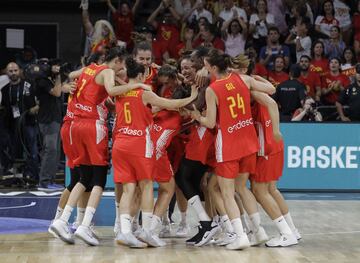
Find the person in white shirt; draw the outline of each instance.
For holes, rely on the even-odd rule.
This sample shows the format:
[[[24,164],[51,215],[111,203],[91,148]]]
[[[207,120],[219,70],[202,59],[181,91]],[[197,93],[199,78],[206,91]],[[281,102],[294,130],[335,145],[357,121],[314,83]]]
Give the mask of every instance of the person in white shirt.
[[[339,25],[341,29],[343,37],[344,42],[348,44],[350,39],[351,33],[351,25],[350,8],[348,4],[345,2],[350,2],[348,1],[338,0],[334,0],[333,2],[335,14],[335,18],[339,21]]]
[[[204,17],[208,20],[208,22],[212,24],[213,23],[213,19],[212,15],[209,11],[204,8],[204,4],[202,0],[197,0],[197,1],[194,5],[182,19],[185,22],[187,18],[189,23],[193,22],[193,20],[199,21],[199,18]]]
[[[249,33],[253,35],[252,36],[254,41],[255,50],[256,49],[259,51],[261,47],[266,45],[266,43],[268,32],[268,28],[275,26],[275,22],[274,17],[273,15],[267,12],[267,5],[265,0],[258,0],[257,3],[256,9],[256,13],[252,14],[250,18],[249,25]]]
[[[246,23],[247,21],[247,16],[245,12],[242,8],[236,7],[233,0],[224,0],[224,9],[220,12],[219,17],[225,22],[233,18],[235,12],[236,12],[238,16],[244,20]]]
[[[240,54],[244,53],[245,44],[246,42],[247,30],[247,26],[245,22],[239,17],[234,17],[233,19],[223,23],[223,25],[221,29],[224,43],[225,45],[225,54],[227,54],[231,56],[231,57],[235,57]]]
[[[297,34],[289,34],[289,35],[285,41],[285,44],[290,45],[295,45],[296,55],[296,60],[297,64],[300,60],[300,57],[304,55],[311,56],[311,47],[312,43],[311,39],[308,35],[309,30],[311,23],[310,24],[310,20],[307,16],[297,21],[297,24],[295,29],[295,33]]]

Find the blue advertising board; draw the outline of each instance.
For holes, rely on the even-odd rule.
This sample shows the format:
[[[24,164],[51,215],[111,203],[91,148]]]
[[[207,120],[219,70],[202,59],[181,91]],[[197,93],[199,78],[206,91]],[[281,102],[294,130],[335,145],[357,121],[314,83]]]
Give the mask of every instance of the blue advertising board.
[[[281,123],[281,129],[285,144],[285,161],[283,175],[279,182],[278,186],[280,189],[303,190],[360,190],[360,124],[342,123]],[[108,175],[106,188],[114,188],[112,169]],[[66,175],[66,182],[69,183],[69,171],[67,168]]]

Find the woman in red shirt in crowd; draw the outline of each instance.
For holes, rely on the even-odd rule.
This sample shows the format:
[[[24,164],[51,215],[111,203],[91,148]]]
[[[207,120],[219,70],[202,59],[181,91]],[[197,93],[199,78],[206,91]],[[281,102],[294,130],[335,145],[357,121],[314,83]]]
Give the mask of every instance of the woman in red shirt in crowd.
[[[289,75],[285,72],[284,73],[285,64],[285,60],[283,56],[280,55],[276,57],[274,63],[274,71],[268,71],[268,77],[267,79],[273,84],[275,88],[281,83],[289,79]]]
[[[350,82],[349,78],[345,75],[341,73],[340,68],[340,60],[337,58],[332,58],[329,63],[329,72],[323,76],[322,81],[322,100],[323,104],[328,105],[335,105],[335,101],[336,102],[341,91],[347,88],[350,83]]]
[[[132,49],[133,45],[131,38],[131,32],[134,31],[134,19],[135,13],[140,2],[140,0],[136,0],[132,8],[130,10],[130,4],[126,1],[122,1],[119,9],[118,10],[112,5],[111,0],[106,0],[108,6],[112,13],[113,24],[115,28],[116,39],[126,43],[126,46],[128,50]]]
[[[352,83],[353,81],[354,83],[356,73],[355,66],[357,63],[356,57],[353,49],[349,47],[344,49],[343,54],[341,60],[341,71],[344,75],[348,76]]]
[[[324,50],[324,46],[323,42],[319,41],[315,41],[312,48],[312,58],[310,67],[310,71],[313,72],[318,73],[320,77],[321,77],[327,73],[329,69],[329,62],[327,58],[325,58]]]

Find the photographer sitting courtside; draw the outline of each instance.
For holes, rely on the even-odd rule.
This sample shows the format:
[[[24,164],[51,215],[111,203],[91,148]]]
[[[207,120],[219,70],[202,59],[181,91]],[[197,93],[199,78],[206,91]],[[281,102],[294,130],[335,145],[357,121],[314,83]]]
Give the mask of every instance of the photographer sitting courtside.
[[[42,143],[42,154],[40,171],[39,176],[39,185],[38,190],[49,191],[54,191],[63,189],[63,186],[57,185],[54,183],[55,177],[57,171],[60,152],[60,145],[59,136],[60,126],[62,119],[62,92],[60,70],[60,65],[48,65],[48,59],[43,59],[39,62],[48,66],[48,72],[47,77],[43,77],[37,80],[36,83],[37,94],[39,101],[39,105],[38,120],[43,142]]]
[[[291,121],[301,121],[305,122],[306,121],[310,122],[313,121],[320,122],[322,121],[322,117],[321,113],[317,110],[315,101],[312,97],[308,96],[305,100],[303,107],[296,110],[293,115]]]

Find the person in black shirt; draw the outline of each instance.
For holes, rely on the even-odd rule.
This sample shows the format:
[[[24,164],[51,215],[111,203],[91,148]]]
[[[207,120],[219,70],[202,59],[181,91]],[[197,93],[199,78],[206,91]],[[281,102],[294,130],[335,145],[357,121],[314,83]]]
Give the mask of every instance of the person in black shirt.
[[[57,171],[58,163],[60,156],[60,143],[59,138],[60,126],[62,119],[62,99],[61,78],[59,73],[60,67],[57,65],[52,65],[48,76],[40,79],[36,81],[36,88],[40,106],[38,116],[39,127],[43,140],[42,158],[39,176],[39,185],[38,190],[49,191],[55,190],[54,191],[63,189],[63,187],[54,183],[55,176]],[[47,60],[42,60],[41,63],[47,63]]]
[[[6,72],[10,80],[9,84],[4,87],[2,91],[3,95],[2,105],[4,108],[4,126],[8,133],[8,137],[10,138],[11,160],[11,166],[16,157],[17,158],[22,159],[24,151],[25,149],[26,157],[26,164],[23,173],[25,177],[38,181],[38,171],[39,163],[37,142],[38,130],[36,121],[36,117],[39,107],[36,102],[35,95],[32,85],[28,81],[24,80],[20,77],[20,68],[16,63],[10,62],[6,68]]]
[[[293,115],[296,109],[301,108],[303,104],[304,100],[306,96],[306,87],[302,83],[298,81],[298,79],[301,73],[301,69],[299,65],[295,64],[290,67],[290,79],[278,85],[275,93],[273,96],[274,100],[278,103],[280,116],[280,121],[291,121]]]
[[[356,73],[355,77],[356,81],[352,84],[350,85],[342,91],[341,92],[336,103],[336,107],[340,117],[342,121],[346,122],[355,121],[360,121],[360,64],[356,64]],[[343,105],[348,105],[349,107],[348,116],[345,116],[343,108]]]

